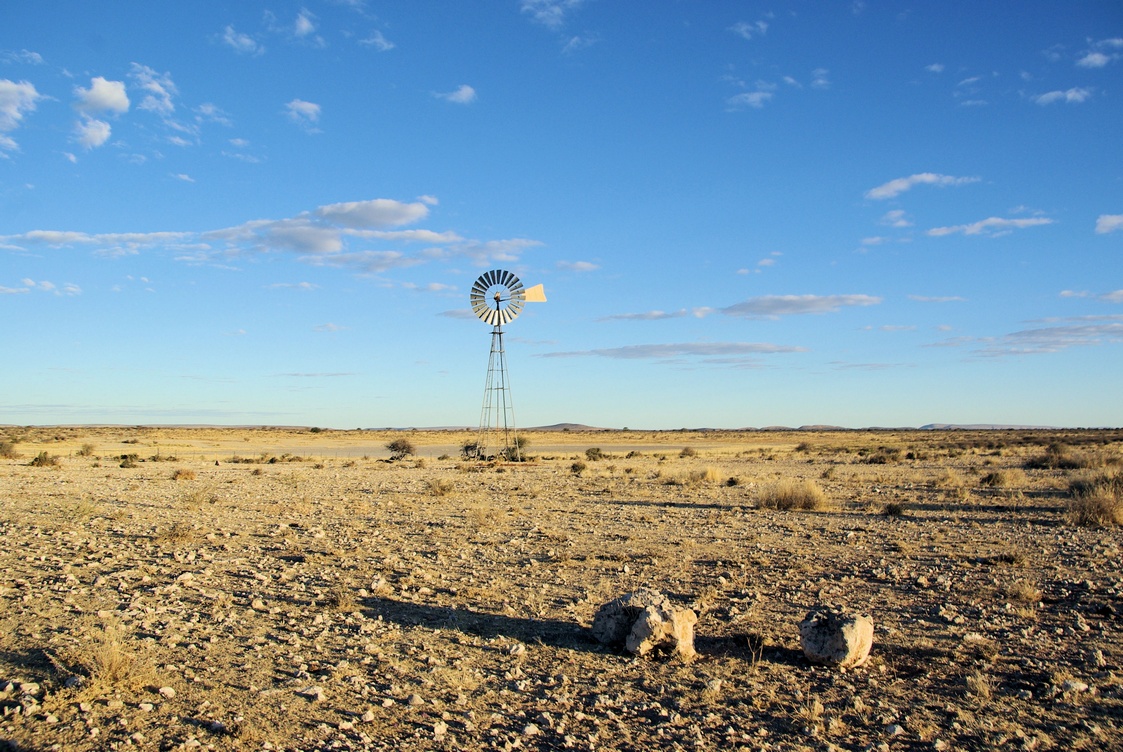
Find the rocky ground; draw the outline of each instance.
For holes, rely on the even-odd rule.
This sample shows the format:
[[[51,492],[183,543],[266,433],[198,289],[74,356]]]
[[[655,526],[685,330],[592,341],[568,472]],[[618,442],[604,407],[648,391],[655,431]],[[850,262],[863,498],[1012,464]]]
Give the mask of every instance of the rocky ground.
[[[16,750],[707,749],[1103,749],[1123,747],[1123,575],[1120,570],[1121,528],[1076,526],[1067,513],[1069,483],[1090,472],[1118,472],[1123,455],[1123,431],[528,433],[530,463],[481,466],[458,458],[467,433],[105,428],[0,429],[7,458],[0,461],[0,747]],[[698,613],[694,660],[663,656],[636,658],[595,641],[588,628],[599,605],[641,587],[655,588]],[[813,667],[800,651],[798,623],[818,603],[870,615],[876,629],[870,661],[849,672]],[[825,494],[822,510],[767,509],[784,480],[808,481]],[[416,453],[390,462],[385,443],[406,437]]]

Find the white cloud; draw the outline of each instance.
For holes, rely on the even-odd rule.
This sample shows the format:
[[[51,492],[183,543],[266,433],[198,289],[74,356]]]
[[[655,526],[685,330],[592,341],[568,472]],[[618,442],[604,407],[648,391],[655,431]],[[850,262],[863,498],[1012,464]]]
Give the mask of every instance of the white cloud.
[[[918,302],[934,303],[965,302],[966,299],[959,296],[927,296],[915,295],[909,294],[908,299]]]
[[[730,27],[730,31],[747,40],[752,40],[754,37],[763,35],[767,31],[768,23],[762,20],[754,22],[739,22]]]
[[[196,181],[193,178],[186,174],[182,173],[175,173],[170,176],[176,179],[184,182],[193,183]]]
[[[867,191],[865,197],[869,199],[880,200],[893,198],[909,190],[916,185],[934,185],[939,187],[958,186],[980,181],[979,177],[958,177],[933,173],[919,173],[907,177],[894,179]]]
[[[26,81],[16,82],[5,79],[0,79],[0,150],[14,151],[18,149],[16,142],[3,134],[16,130],[22,122],[25,115],[35,110],[37,100],[44,98],[37,91],[34,85]]]
[[[1111,215],[1106,214],[1098,216],[1095,230],[1097,234],[1105,234],[1121,230],[1123,230],[1123,214]]]
[[[531,16],[534,21],[550,28],[558,29],[564,26],[567,15],[581,6],[585,0],[521,0],[521,11]]]
[[[727,105],[732,109],[742,109],[745,107],[751,107],[757,109],[761,109],[774,97],[773,92],[769,91],[758,90],[753,92],[745,92],[731,97],[726,100]]]
[[[774,317],[785,315],[820,314],[839,311],[843,307],[876,305],[882,302],[882,298],[861,294],[851,295],[774,295],[751,298],[743,302],[719,309],[721,313],[732,316],[749,318]]]
[[[702,342],[697,343],[647,344],[581,351],[545,353],[542,357],[572,357],[595,356],[619,359],[657,359],[664,360],[688,357],[717,358],[765,354],[804,352],[805,348],[764,343],[726,342]]]
[[[347,227],[358,228],[376,228],[400,226],[425,219],[429,212],[428,206],[423,202],[406,203],[388,199],[374,199],[365,201],[346,202],[322,206],[313,212],[321,218]]]
[[[1094,69],[1104,67],[1121,57],[1120,53],[1123,49],[1123,38],[1111,38],[1093,42],[1089,48],[1076,62],[1077,66]]]
[[[450,102],[458,104],[469,104],[473,102],[477,99],[477,94],[474,88],[468,85],[464,84],[453,91],[445,93],[436,93],[435,96]]]
[[[317,104],[299,99],[294,99],[285,105],[287,115],[291,121],[299,125],[310,132],[318,132],[318,129],[315,127],[319,120],[321,112],[321,107]]]
[[[302,38],[315,32],[316,26],[313,20],[314,16],[306,9],[302,9],[298,15],[294,24],[293,32],[297,37]]]
[[[86,117],[75,125],[75,141],[87,149],[91,149],[102,146],[109,138],[111,134],[111,128],[109,123],[101,120]]]
[[[325,332],[329,333],[334,332],[344,331],[346,327],[329,322],[324,324],[313,327],[313,331],[320,332]],[[330,375],[328,374],[314,374],[318,376]],[[344,374],[329,374],[334,376],[339,375],[346,375]]]
[[[123,81],[109,81],[102,77],[93,77],[89,88],[75,87],[74,92],[78,100],[74,106],[79,112],[92,116],[97,113],[104,112],[120,114],[128,111],[130,104]]]
[[[828,77],[829,71],[824,68],[817,68],[812,71],[812,79],[811,84],[812,88],[822,89],[829,88],[830,82]]]
[[[567,261],[559,261],[556,266],[562,270],[574,272],[588,272],[596,270],[600,268],[599,266],[590,262],[584,261],[571,262]]]
[[[375,274],[413,266],[423,263],[418,259],[413,258],[396,251],[362,251],[360,252],[331,254],[300,257],[298,260],[318,267],[349,268],[367,274]]]
[[[1083,346],[1094,346],[1108,343],[1123,342],[1123,323],[1114,323],[1087,324],[1075,323],[1066,325],[1023,330],[1004,335],[996,340],[984,341],[985,346],[975,352],[980,355],[988,357],[998,357],[1014,355],[1028,355],[1056,353],[1072,347]]]
[[[1033,101],[1037,104],[1044,106],[1058,102],[1073,103],[1082,103],[1092,96],[1092,90],[1085,88],[1071,88],[1064,91],[1056,90],[1034,97]]]
[[[880,223],[883,225],[896,228],[905,228],[910,227],[914,224],[907,218],[906,213],[902,210],[891,210],[881,217]]]
[[[235,51],[242,54],[260,55],[265,52],[265,47],[261,45],[251,37],[243,33],[236,32],[232,24],[225,27],[221,36],[221,41]]]
[[[1123,288],[1112,292],[1101,295],[1099,299],[1113,303],[1123,303]]]
[[[934,63],[927,66],[925,66],[925,70],[932,73],[942,73],[946,67],[941,63]]]
[[[372,47],[380,52],[386,52],[395,48],[395,44],[387,39],[382,32],[376,29],[371,32],[366,38],[359,41],[359,44]]]
[[[19,51],[6,51],[0,52],[0,62],[36,65],[41,65],[45,62],[42,56],[38,53],[23,49]]]
[[[134,82],[145,94],[138,108],[166,117],[171,115],[175,109],[172,99],[178,92],[176,87],[169,73],[159,74],[152,68],[134,62],[131,66],[130,75]]]
[[[960,233],[966,235],[1002,236],[1009,233],[1016,229],[1024,229],[1030,227],[1052,224],[1054,220],[1043,217],[1016,219],[991,217],[971,224],[932,228],[926,232],[930,236],[937,237]]]

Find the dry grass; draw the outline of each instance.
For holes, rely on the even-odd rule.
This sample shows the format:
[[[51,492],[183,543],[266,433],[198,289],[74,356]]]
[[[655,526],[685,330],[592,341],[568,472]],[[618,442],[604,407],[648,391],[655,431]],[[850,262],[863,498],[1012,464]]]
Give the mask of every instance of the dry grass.
[[[811,480],[781,480],[766,486],[761,492],[759,502],[760,507],[765,509],[788,510],[821,511],[827,508],[828,502],[826,495],[820,486]]]
[[[180,481],[183,480],[194,480],[197,476],[195,471],[183,468],[177,468],[172,475],[172,480]]]
[[[1068,518],[1075,525],[1085,527],[1107,527],[1123,525],[1123,473],[1113,472],[1085,476],[1074,479],[1069,486]]]
[[[125,635],[123,628],[113,623],[91,628],[87,641],[82,647],[74,649],[66,656],[69,664],[80,669],[84,674],[84,689],[87,694],[100,695],[120,690],[134,690],[153,681],[155,677],[155,670],[149,661],[135,653]]]

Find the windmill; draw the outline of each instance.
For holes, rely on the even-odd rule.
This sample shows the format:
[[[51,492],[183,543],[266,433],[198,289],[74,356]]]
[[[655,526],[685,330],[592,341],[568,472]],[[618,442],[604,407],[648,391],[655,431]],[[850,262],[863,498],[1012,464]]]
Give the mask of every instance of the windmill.
[[[470,294],[470,302],[473,312],[484,322],[492,325],[491,346],[479,430],[476,443],[465,448],[465,454],[480,459],[502,457],[512,461],[521,461],[521,454],[516,429],[503,341],[503,325],[508,324],[518,316],[526,302],[546,302],[546,297],[541,284],[526,289],[513,273],[503,270],[491,270],[480,276],[473,285]]]

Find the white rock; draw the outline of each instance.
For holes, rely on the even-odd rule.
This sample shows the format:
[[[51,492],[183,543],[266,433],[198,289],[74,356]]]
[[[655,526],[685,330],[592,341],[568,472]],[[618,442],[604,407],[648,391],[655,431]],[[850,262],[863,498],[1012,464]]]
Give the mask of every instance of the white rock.
[[[692,610],[675,607],[663,593],[645,587],[601,605],[595,615],[591,629],[595,638],[603,644],[622,645],[633,654],[644,655],[656,649],[666,649],[688,658],[695,655],[693,626],[697,621],[697,616]]]
[[[811,610],[799,625],[802,649],[806,657],[814,663],[844,668],[862,666],[868,659],[873,640],[873,623],[869,618],[861,615],[845,613],[838,609],[828,608],[816,608]]]
[[[168,686],[163,687],[159,688],[158,693],[162,696],[168,699],[174,698],[176,693],[172,687]]]

